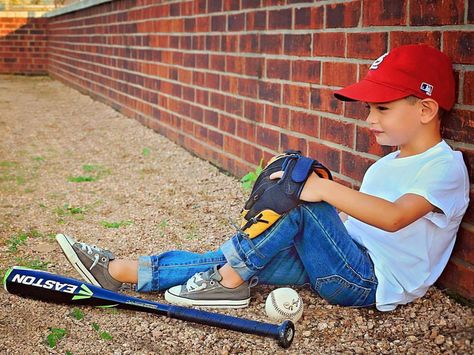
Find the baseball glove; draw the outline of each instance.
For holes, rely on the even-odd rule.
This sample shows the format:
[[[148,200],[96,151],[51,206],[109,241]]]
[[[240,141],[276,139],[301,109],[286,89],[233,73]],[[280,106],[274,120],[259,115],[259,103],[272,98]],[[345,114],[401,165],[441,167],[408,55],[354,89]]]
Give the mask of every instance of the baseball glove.
[[[250,195],[241,212],[241,218],[242,218],[240,230],[246,234],[249,238],[253,238],[259,235],[273,224],[286,213],[303,202],[299,199],[305,183],[310,174],[314,171],[319,177],[332,180],[332,176],[329,170],[323,165],[316,160],[301,155],[301,151],[289,150],[272,158],[258,177],[254,185]],[[284,171],[283,176],[279,179],[270,180],[270,175],[278,171]]]

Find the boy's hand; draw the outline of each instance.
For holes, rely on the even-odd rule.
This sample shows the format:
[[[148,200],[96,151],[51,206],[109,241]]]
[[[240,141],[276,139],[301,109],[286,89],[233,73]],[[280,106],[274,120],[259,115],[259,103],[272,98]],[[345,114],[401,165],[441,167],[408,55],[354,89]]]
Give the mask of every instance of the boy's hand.
[[[331,173],[324,165],[313,159],[302,156],[299,151],[288,150],[283,153],[272,158],[265,168],[261,171],[256,180],[249,197],[245,203],[241,212],[242,221],[240,230],[245,233],[251,238],[253,238],[259,235],[275,222],[284,214],[301,204],[302,201],[300,197],[308,177],[314,172],[324,179],[332,179]]]
[[[300,196],[300,200],[310,202],[319,202],[323,200],[322,191],[318,191],[318,183],[321,178],[317,174],[312,172],[306,181]],[[278,179],[282,177],[284,172],[283,171],[279,171],[270,175],[270,179]]]
[[[277,172],[271,174],[270,177],[271,180],[275,179],[279,179],[282,178],[282,177],[284,173],[285,172],[281,170]]]

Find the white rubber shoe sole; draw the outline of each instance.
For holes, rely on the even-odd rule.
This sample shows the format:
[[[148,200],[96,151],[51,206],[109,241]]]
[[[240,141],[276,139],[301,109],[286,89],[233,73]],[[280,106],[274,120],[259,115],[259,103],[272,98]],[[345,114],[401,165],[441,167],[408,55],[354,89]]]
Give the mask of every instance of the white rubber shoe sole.
[[[55,238],[68,260],[81,276],[88,282],[92,284],[97,286],[102,287],[97,281],[94,277],[84,265],[77,256],[72,246],[76,241],[68,236],[61,234],[57,234]]]
[[[173,304],[183,306],[196,306],[212,308],[244,308],[249,306],[250,298],[241,300],[198,300],[190,299],[178,296],[181,286],[174,286],[165,292],[165,300]]]

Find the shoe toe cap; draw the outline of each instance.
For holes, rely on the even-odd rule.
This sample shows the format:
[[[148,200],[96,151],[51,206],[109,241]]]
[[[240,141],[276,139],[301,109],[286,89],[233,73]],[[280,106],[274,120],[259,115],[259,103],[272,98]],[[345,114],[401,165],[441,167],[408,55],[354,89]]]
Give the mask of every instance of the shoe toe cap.
[[[166,292],[175,296],[179,296],[181,294],[182,286],[183,285],[176,285],[178,286],[174,286],[167,290]]]

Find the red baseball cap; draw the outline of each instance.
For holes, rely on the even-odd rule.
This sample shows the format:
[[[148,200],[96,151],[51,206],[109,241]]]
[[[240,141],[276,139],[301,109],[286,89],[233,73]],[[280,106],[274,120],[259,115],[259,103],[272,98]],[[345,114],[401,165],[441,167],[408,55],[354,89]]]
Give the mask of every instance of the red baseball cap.
[[[431,98],[435,100],[439,106],[448,111],[453,107],[455,100],[455,87],[452,64],[450,58],[435,48],[422,44],[397,47],[381,56],[372,63],[365,78],[354,84],[334,92],[335,97],[344,101],[389,102],[413,95],[422,99]]]

